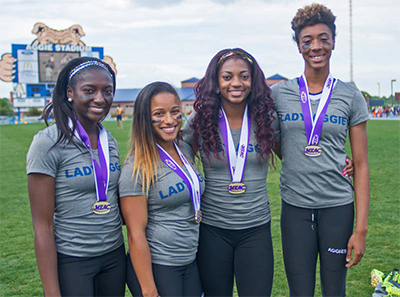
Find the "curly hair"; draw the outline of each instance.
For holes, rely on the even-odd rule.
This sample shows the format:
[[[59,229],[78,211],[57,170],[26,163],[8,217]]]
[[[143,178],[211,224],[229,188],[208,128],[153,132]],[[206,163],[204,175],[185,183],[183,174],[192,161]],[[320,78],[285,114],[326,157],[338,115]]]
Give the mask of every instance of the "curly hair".
[[[109,72],[112,76],[113,84],[113,93],[115,93],[116,84],[115,73],[108,64],[96,58],[90,57],[79,57],[68,62],[60,72],[52,95],[52,101],[43,109],[43,117],[47,126],[49,125],[47,119],[53,109],[55,122],[59,131],[59,137],[54,146],[66,142],[71,142],[76,145],[73,139],[73,132],[76,128],[76,115],[72,103],[67,100],[67,87],[69,86],[74,89],[82,74],[94,67],[99,67],[101,66],[94,65],[86,68],[78,72],[70,79],[69,78],[71,71],[83,63],[90,61],[93,61],[102,64]],[[71,119],[73,123],[73,131],[71,131],[68,125],[68,119]]]
[[[271,96],[271,91],[266,83],[264,74],[255,59],[243,49],[237,48],[222,50],[215,55],[210,62],[207,68],[205,76],[195,85],[195,90],[196,99],[194,103],[194,109],[196,112],[191,127],[193,130],[193,140],[192,147],[195,154],[196,155],[200,147],[198,140],[201,136],[203,150],[207,159],[209,160],[211,151],[216,159],[222,159],[218,153],[222,145],[219,135],[219,113],[222,104],[220,95],[216,91],[218,87],[218,68],[229,59],[242,59],[248,63],[251,69],[251,91],[246,100],[251,118],[256,124],[255,130],[256,144],[259,148],[260,153],[259,157],[266,160],[271,156],[274,145],[274,132],[272,126],[274,120],[273,109],[273,100]]]
[[[335,40],[336,33],[336,29],[335,22],[336,16],[334,16],[331,10],[325,6],[320,4],[312,3],[314,4],[306,6],[298,10],[296,14],[291,23],[293,31],[294,29],[293,40],[299,45],[299,36],[302,29],[307,26],[312,26],[317,24],[322,23],[328,26],[332,33],[333,40]]]

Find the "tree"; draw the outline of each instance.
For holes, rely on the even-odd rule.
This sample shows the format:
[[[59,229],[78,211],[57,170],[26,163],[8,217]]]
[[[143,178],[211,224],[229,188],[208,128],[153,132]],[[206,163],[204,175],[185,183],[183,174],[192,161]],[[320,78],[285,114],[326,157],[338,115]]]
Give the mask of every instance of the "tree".
[[[0,115],[3,116],[7,116],[12,117],[13,115],[13,110],[8,102],[9,101],[5,98],[1,98],[0,101]]]
[[[27,116],[38,116],[42,115],[42,111],[40,111],[35,107],[30,107],[28,111],[26,113]]]
[[[365,99],[365,97],[369,97],[367,98],[373,98],[373,96],[371,96],[368,92],[364,91],[361,91],[361,92]]]

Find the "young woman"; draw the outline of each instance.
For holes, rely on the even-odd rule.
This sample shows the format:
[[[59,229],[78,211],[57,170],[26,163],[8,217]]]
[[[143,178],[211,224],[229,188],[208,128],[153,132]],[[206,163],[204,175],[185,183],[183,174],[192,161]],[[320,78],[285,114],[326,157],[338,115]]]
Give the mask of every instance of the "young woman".
[[[234,279],[240,296],[270,296],[273,276],[273,253],[270,228],[270,209],[266,186],[269,159],[274,145],[274,132],[272,126],[274,120],[273,103],[270,90],[265,81],[265,76],[254,58],[243,49],[223,49],[214,56],[207,68],[205,77],[200,80],[195,88],[196,99],[193,112],[185,124],[183,135],[185,142],[191,145],[195,154],[199,153],[203,165],[206,187],[202,200],[203,219],[200,229],[198,263],[205,296],[232,296]]]
[[[280,120],[280,141],[277,145],[277,152],[282,158],[282,167],[280,181],[280,192],[282,200],[281,228],[284,260],[291,296],[314,296],[316,265],[319,255],[322,292],[323,296],[345,296],[346,270],[360,261],[365,251],[369,203],[369,174],[367,158],[367,143],[366,122],[369,117],[365,101],[359,90],[333,77],[330,73],[330,58],[335,46],[335,17],[329,9],[322,5],[314,4],[298,10],[292,22],[294,37],[305,64],[303,75],[299,78],[280,83],[272,87],[276,110]],[[353,186],[350,178],[342,174],[346,156],[345,145],[348,130],[354,164],[354,186],[356,210],[356,225],[353,233]]]
[[[129,247],[127,284],[133,296],[201,296],[202,291],[198,269],[195,259],[198,245],[199,222],[201,221],[200,196],[204,189],[203,178],[194,165],[192,150],[186,145],[178,146],[177,137],[182,125],[182,118],[180,102],[177,92],[171,85],[161,82],[156,82],[146,86],[139,94],[135,103],[131,133],[131,143],[129,153],[123,167],[119,184],[122,210],[128,232]]]
[[[53,94],[53,100],[44,111],[45,120],[53,109],[56,123],[41,131],[35,136],[27,155],[28,188],[35,236],[34,240],[38,267],[44,290],[45,296],[124,296],[126,268],[124,245],[118,203],[118,181],[120,173],[119,157],[116,141],[100,123],[108,113],[112,103],[115,86],[115,74],[109,66],[98,59],[85,57],[71,60],[60,72]]]

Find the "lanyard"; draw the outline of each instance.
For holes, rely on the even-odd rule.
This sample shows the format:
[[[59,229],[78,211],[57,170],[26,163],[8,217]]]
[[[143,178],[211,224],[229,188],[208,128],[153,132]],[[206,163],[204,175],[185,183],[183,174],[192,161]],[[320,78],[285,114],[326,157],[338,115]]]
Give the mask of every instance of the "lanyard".
[[[328,107],[335,80],[330,73],[326,80],[324,85],[323,90],[320,101],[318,105],[317,111],[314,120],[312,116],[312,111],[311,104],[309,98],[309,94],[307,82],[304,72],[299,80],[299,88],[302,108],[304,119],[304,123],[307,139],[308,145],[318,145],[320,138],[325,115]]]
[[[176,162],[161,146],[157,144],[161,160],[184,181],[188,188],[191,196],[192,204],[194,209],[196,222],[200,222],[201,218],[200,205],[201,207],[201,189],[199,177],[194,169],[176,144],[175,142],[174,145],[182,162],[189,173],[190,177],[186,174]]]
[[[222,106],[219,116],[219,124],[224,144],[227,149],[226,150],[228,157],[229,166],[231,175],[231,179],[233,183],[241,182],[243,178],[243,175],[247,157],[251,126],[251,121],[248,115],[248,107],[246,103],[246,107],[243,115],[238,154],[236,152],[234,143],[231,131],[227,117],[224,110]]]
[[[99,160],[100,164],[96,161],[93,155],[88,135],[83,127],[77,119],[76,121],[77,125],[77,129],[75,131],[75,135],[88,149],[91,156],[94,176],[96,192],[97,201],[107,201],[107,194],[109,182],[109,174],[110,176],[109,167],[110,163],[109,148],[107,131],[105,129],[99,122],[98,127],[99,127],[98,146],[98,150]],[[73,121],[69,120],[69,126],[72,127],[72,122]]]

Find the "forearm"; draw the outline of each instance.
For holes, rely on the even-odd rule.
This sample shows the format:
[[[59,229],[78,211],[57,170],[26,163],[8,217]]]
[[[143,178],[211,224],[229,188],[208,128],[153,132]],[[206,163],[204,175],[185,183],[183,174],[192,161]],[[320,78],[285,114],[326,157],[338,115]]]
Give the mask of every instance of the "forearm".
[[[355,232],[366,233],[368,228],[368,220],[370,197],[370,192],[369,173],[368,164],[366,161],[365,163],[359,164],[355,163],[354,178],[355,206],[356,204],[356,223]]]
[[[350,128],[350,140],[352,153],[354,160],[354,186],[356,210],[356,226],[355,231],[365,233],[367,232],[368,224],[368,217],[370,198],[369,168],[368,163],[368,148],[366,126],[365,122]]]
[[[158,294],[153,275],[150,250],[145,236],[137,236],[129,235],[129,248],[131,260],[137,277],[140,284],[143,296],[145,297],[147,296],[156,297]]]
[[[54,185],[55,181],[53,177],[41,174],[28,174],[28,187],[34,233],[34,242],[38,269],[42,281],[44,292],[46,296],[61,296],[59,287],[57,267],[57,255],[54,236],[53,220],[55,204]]]
[[[51,230],[46,230],[48,231],[35,232],[35,236],[34,240],[37,263],[38,268],[39,272],[42,282],[45,296],[61,296],[59,287],[57,267],[57,255],[55,243],[54,238],[54,232]]]
[[[347,262],[346,267],[350,268],[358,263],[362,258],[365,252],[366,246],[366,237],[368,226],[368,218],[370,195],[369,175],[367,151],[368,151],[366,125],[366,121],[355,126],[350,127],[350,134],[349,132],[352,154],[354,161],[354,186],[356,210],[356,225],[355,230],[348,243],[348,251],[346,257]],[[350,259],[353,252],[353,260]]]

